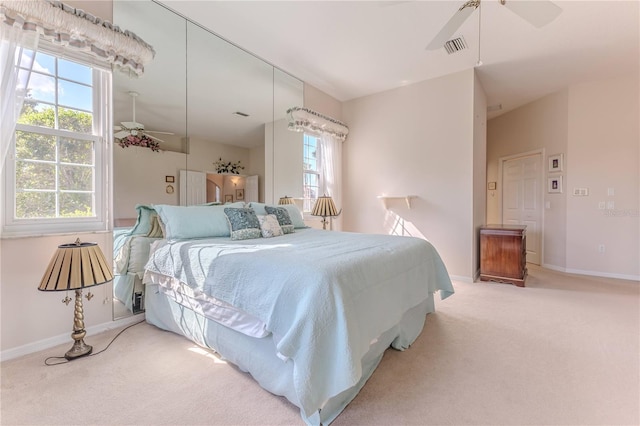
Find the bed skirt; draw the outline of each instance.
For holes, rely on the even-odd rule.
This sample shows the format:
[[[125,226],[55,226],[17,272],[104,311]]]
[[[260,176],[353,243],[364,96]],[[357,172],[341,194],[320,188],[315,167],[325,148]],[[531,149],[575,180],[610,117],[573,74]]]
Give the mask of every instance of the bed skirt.
[[[211,349],[243,371],[248,373],[265,389],[273,394],[286,397],[293,404],[300,407],[293,383],[293,360],[283,361],[278,355],[276,347],[271,335],[261,338],[250,337],[211,320],[178,303],[160,292],[157,285],[147,284],[145,295],[146,321],[158,327],[184,336],[201,346]],[[362,378],[356,385],[329,399],[319,411],[307,417],[301,409],[301,416],[307,425],[328,425],[338,416],[366,383],[381,360],[385,350],[390,347],[400,350],[406,349],[421,333],[427,314],[435,311],[433,293],[425,301],[406,312],[399,323],[372,342],[369,350],[362,359]]]

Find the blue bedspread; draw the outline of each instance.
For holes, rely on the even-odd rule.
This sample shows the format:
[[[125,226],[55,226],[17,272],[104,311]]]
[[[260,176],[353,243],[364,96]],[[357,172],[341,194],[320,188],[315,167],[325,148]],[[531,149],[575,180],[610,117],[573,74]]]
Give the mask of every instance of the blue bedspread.
[[[442,300],[455,292],[439,254],[429,242],[419,238],[335,232],[306,229],[279,237],[235,241],[225,238],[190,240],[163,240],[157,244],[146,266],[148,271],[176,278],[193,288],[231,304],[261,319],[273,335],[279,354],[289,362],[293,361],[294,383],[302,411],[307,417],[320,409],[326,400],[358,383],[362,374],[361,359],[375,339],[398,322],[404,312],[425,300],[430,294],[439,290]]]

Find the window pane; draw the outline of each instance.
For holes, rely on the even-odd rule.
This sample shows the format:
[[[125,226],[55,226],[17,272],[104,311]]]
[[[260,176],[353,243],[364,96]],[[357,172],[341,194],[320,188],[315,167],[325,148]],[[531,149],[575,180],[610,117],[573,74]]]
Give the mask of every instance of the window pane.
[[[41,52],[36,52],[35,63],[32,70],[54,75],[55,73],[55,57]]]
[[[73,131],[81,133],[92,134],[92,114],[86,112],[60,107],[58,110],[59,129]]]
[[[59,188],[62,190],[85,191],[91,191],[93,188],[93,167],[80,166],[60,165],[59,184]]]
[[[64,80],[59,80],[58,95],[59,97],[58,104],[67,106],[78,109],[87,110],[92,110],[92,88],[89,86],[79,84]]]
[[[59,77],[69,79],[78,82],[88,84],[90,85],[92,82],[92,72],[91,68],[80,64],[62,59],[58,59],[58,73]]]
[[[18,123],[23,124],[29,124],[51,128],[55,128],[55,110],[53,106],[48,104],[43,104],[30,100],[25,100]]]
[[[84,193],[62,193],[60,196],[60,216],[65,217],[81,217],[94,216],[93,207],[93,195]]]
[[[55,193],[51,192],[27,192],[16,194],[16,217],[20,219],[31,218],[52,218],[56,216],[55,203]]]
[[[56,82],[55,77],[41,74],[33,72],[30,77],[27,87],[28,91],[27,97],[40,101],[43,101],[51,103],[55,103],[55,98]]]
[[[56,171],[55,164],[47,163],[37,163],[25,161],[16,161],[16,189],[21,190],[32,190],[36,189],[43,190],[55,190],[55,175]]]
[[[64,138],[60,138],[60,147],[59,154],[61,162],[79,164],[93,165],[93,141],[86,141]]]
[[[55,136],[44,135],[20,131],[16,131],[16,159],[32,159],[46,161],[55,161],[56,157],[56,140]]]

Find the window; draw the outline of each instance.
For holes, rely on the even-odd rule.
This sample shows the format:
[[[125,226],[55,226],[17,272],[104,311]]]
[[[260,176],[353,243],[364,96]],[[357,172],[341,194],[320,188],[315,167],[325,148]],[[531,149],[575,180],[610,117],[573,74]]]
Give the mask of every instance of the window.
[[[304,133],[303,154],[303,212],[310,213],[316,200],[319,195],[321,175],[320,152],[320,148],[319,137]]]
[[[110,100],[110,73],[77,61],[59,57],[54,53],[44,50],[32,51],[19,51],[16,62],[18,81],[16,90],[26,90],[25,100],[17,122],[11,152],[7,160],[5,180],[4,234],[31,235],[75,231],[88,231],[106,229],[106,208],[107,204],[106,175],[108,160],[106,148],[107,122]]]

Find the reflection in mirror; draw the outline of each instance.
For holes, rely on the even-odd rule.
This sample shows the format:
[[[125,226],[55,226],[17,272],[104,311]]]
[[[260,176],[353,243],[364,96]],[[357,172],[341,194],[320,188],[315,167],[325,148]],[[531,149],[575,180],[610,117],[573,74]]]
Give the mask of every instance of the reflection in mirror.
[[[155,58],[145,68],[144,74],[140,78],[119,72],[113,73],[113,98],[114,136],[126,140],[129,135],[140,137],[138,123],[144,125],[145,134],[153,141],[160,139],[158,151],[136,145],[121,147],[116,141],[113,151],[114,273],[115,271],[113,313],[114,319],[143,311],[144,303],[142,280],[143,269],[152,239],[148,237],[148,223],[143,223],[134,233],[142,234],[137,236],[127,236],[136,222],[136,205],[163,204],[178,204],[178,195],[175,187],[179,170],[187,168],[185,145],[187,135],[186,114],[186,20],[162,6],[150,1],[115,1],[113,7],[114,24],[131,30],[152,46],[156,52]],[[130,91],[138,95],[132,98]],[[161,131],[167,133],[157,133],[149,131]]]
[[[123,127],[134,121],[145,125],[145,129],[174,133],[151,134],[161,139],[160,152],[135,146],[124,148],[114,146],[114,241],[116,270],[120,267],[127,276],[132,273],[140,278],[149,252],[149,243],[156,235],[152,226],[151,211],[140,207],[144,236],[128,240],[119,233],[118,225],[128,225],[130,230],[137,216],[136,205],[165,204],[190,205],[208,202],[250,201],[273,202],[286,193],[290,196],[302,196],[302,134],[287,131],[286,109],[303,105],[303,83],[158,4],[148,1],[114,1],[114,23],[130,29],[156,49],[156,57],[146,68],[144,76],[136,79],[114,74],[114,122]],[[133,299],[130,290],[113,309],[115,318],[144,307],[144,293],[138,302],[134,285]],[[217,162],[239,164],[242,168],[233,173],[219,168]],[[128,256],[118,256],[117,247],[129,244]],[[133,120],[133,101],[129,91],[136,91],[136,116]]]
[[[303,186],[303,133],[288,131],[288,122],[287,110],[293,107],[304,105],[303,92],[303,82],[278,69],[274,69],[274,91],[273,95],[274,115],[274,122],[269,125],[272,135],[266,142],[265,150],[267,173],[269,180],[265,194],[266,202],[275,204],[279,199],[285,195],[296,199],[296,204],[301,207],[300,201],[303,196],[302,190]]]
[[[206,190],[197,185],[203,180],[197,177],[197,173],[212,174],[217,172],[215,162],[220,160],[224,163],[238,163],[244,168],[238,171],[241,175],[258,176],[258,194],[238,198],[236,194],[226,193],[222,201],[258,201],[262,199],[264,168],[265,123],[271,122],[273,115],[273,67],[261,60],[231,44],[196,24],[189,23],[187,27],[188,52],[187,67],[189,77],[187,83],[187,104],[189,139],[190,146],[188,188],[186,196],[181,198],[181,203],[189,205],[212,199],[211,194],[201,195]],[[245,179],[235,185],[237,190],[244,190]]]

